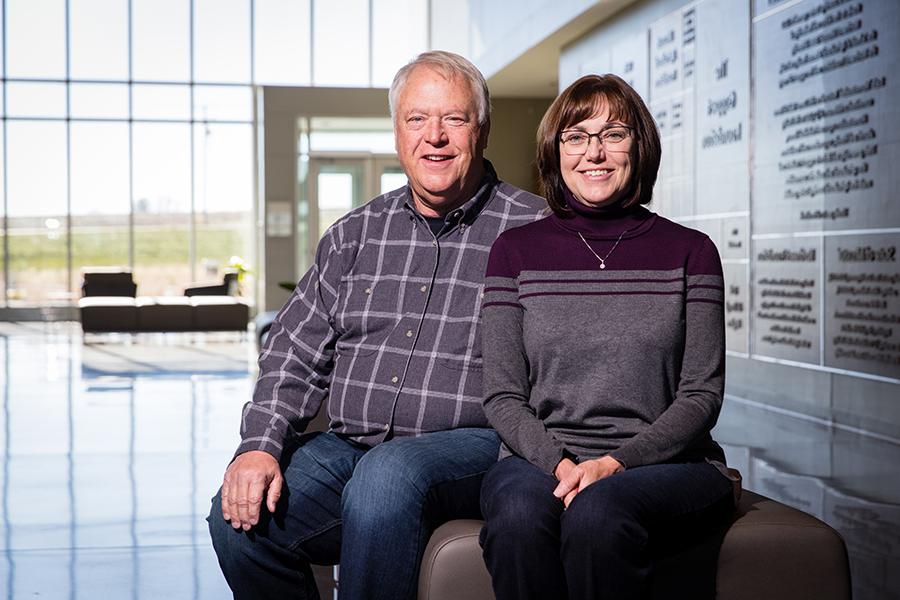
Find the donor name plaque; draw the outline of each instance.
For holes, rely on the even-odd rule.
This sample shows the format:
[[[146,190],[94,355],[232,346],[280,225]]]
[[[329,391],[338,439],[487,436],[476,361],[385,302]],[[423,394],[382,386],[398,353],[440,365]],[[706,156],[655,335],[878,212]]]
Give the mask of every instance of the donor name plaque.
[[[809,0],[758,15],[754,28],[755,166],[753,180],[753,233],[778,233],[900,227],[900,202],[893,201],[900,186],[900,169],[895,168],[900,154],[900,120],[898,110],[898,57],[900,53],[900,2],[879,0]],[[757,10],[785,2],[756,2]]]
[[[897,101],[900,54],[900,2],[873,0],[755,0],[752,38],[754,59],[752,95],[754,99],[750,266],[754,284],[751,323],[752,353],[849,372],[900,379],[900,271],[897,254],[900,243],[900,105]]]
[[[832,236],[825,239],[825,366],[858,371],[900,379],[900,256],[900,233],[886,234]]]
[[[821,251],[819,238],[789,238],[783,239],[758,241],[754,247],[755,270],[753,295],[754,303],[753,353],[773,357],[820,365],[820,271]]]

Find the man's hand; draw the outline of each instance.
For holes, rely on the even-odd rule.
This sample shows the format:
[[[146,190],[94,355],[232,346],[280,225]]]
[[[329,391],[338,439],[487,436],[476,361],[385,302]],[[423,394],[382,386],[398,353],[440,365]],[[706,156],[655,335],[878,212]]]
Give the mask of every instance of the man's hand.
[[[269,511],[274,513],[282,489],[283,479],[278,462],[272,455],[262,451],[250,451],[240,455],[230,464],[225,473],[222,488],[222,512],[224,519],[229,521],[235,529],[242,528],[246,531],[258,523],[262,499],[265,494]]]
[[[560,482],[553,493],[558,498],[562,499],[564,505],[567,509],[576,494],[593,483],[599,480],[624,470],[623,465],[613,458],[607,455],[597,459],[593,459],[577,464],[568,459],[564,459],[556,466],[555,473]]]

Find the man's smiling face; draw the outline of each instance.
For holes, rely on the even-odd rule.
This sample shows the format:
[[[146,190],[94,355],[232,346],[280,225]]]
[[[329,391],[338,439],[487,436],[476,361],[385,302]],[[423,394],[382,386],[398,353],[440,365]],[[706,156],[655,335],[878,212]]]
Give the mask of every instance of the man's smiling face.
[[[400,92],[394,124],[396,150],[409,182],[417,209],[425,216],[443,216],[469,199],[475,192],[483,174],[483,153],[487,142],[488,126],[479,126],[475,99],[470,85],[461,77],[446,79],[441,73],[426,66],[421,66],[412,71]]]

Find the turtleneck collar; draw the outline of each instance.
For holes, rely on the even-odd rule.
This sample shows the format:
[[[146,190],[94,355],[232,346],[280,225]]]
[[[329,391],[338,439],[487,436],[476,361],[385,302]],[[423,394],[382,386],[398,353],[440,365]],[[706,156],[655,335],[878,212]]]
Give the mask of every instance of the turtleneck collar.
[[[584,204],[577,200],[567,188],[565,192],[566,201],[571,210],[567,215],[561,216],[554,214],[553,218],[559,226],[575,233],[580,233],[586,237],[597,239],[616,239],[620,236],[626,239],[642,234],[651,227],[655,219],[656,215],[640,205],[628,207],[623,207],[619,204],[602,207],[595,207]]]

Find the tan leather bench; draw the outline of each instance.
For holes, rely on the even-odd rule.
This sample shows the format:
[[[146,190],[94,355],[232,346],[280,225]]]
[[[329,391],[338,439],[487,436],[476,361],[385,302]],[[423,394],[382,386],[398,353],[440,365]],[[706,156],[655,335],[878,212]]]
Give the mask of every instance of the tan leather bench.
[[[691,548],[682,549],[677,554],[658,557],[653,566],[653,598],[715,598],[719,600],[851,600],[851,590],[848,557],[843,539],[834,529],[814,517],[753,492],[744,491],[731,523],[728,527]],[[419,600],[494,600],[489,575],[483,561],[478,539],[482,522],[475,520],[455,520],[440,526],[431,537],[421,564],[418,594]]]

